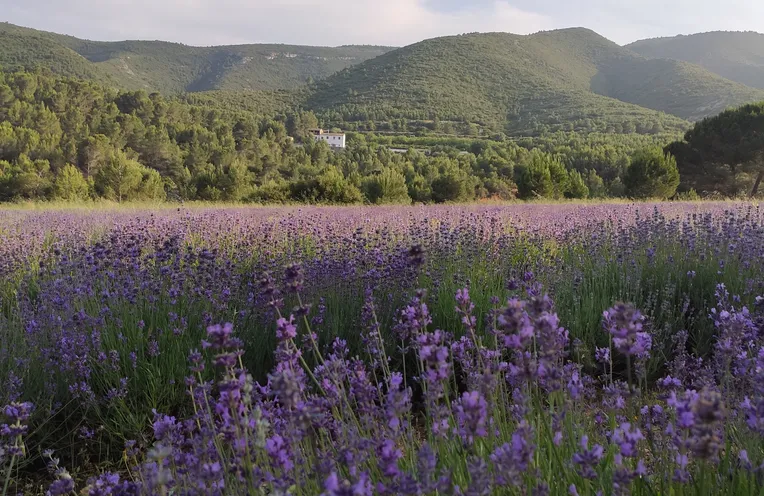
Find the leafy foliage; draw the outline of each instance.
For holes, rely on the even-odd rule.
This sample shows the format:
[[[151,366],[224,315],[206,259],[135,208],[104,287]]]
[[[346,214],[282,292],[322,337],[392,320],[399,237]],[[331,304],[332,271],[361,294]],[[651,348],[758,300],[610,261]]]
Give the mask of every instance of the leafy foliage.
[[[666,149],[677,157],[679,169],[682,175],[684,189],[693,188],[699,191],[714,191],[729,195],[748,192],[756,196],[764,174],[764,102],[726,111],[715,117],[701,121],[685,134],[685,139],[672,144]]]
[[[372,203],[377,204],[393,204],[400,203],[404,204],[412,202],[408,194],[408,189],[405,178],[400,172],[390,168],[386,168],[381,172],[365,178],[363,182],[363,189],[365,197]]]
[[[684,119],[697,120],[742,103],[764,99],[764,92],[729,80],[694,64],[670,60],[648,60],[586,29],[568,29],[521,36],[498,33],[435,38],[400,49],[366,46],[328,48],[275,45],[249,45],[200,48],[165,42],[130,41],[109,43],[95,42],[0,23],[0,63],[12,68],[45,68],[62,75],[92,80],[113,87],[178,94],[191,105],[212,106],[234,112],[247,110],[266,115],[310,109],[326,127],[336,126],[352,131],[396,133],[409,132],[466,136],[472,138],[502,135],[542,136],[560,131],[584,133],[653,134],[684,132],[689,125]]]
[[[643,199],[648,198],[666,199],[673,196],[679,184],[679,174],[675,158],[656,146],[639,152],[633,159],[624,176],[624,184],[626,188],[626,192],[630,197]]]
[[[649,60],[617,59],[592,81],[597,91],[614,98],[645,107],[663,111],[691,121],[696,121],[725,110],[729,107],[764,99],[764,91],[731,81],[709,71],[701,66],[679,61],[662,59]]]

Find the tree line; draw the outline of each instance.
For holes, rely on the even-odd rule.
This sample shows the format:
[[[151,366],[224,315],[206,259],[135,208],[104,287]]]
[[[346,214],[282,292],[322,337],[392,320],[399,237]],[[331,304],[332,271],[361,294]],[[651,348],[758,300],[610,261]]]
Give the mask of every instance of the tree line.
[[[315,203],[390,203],[471,201],[488,198],[505,200],[542,198],[673,197],[679,183],[676,160],[665,153],[658,137],[626,135],[561,133],[514,141],[503,136],[449,143],[447,139],[421,152],[413,143],[406,153],[395,153],[385,138],[370,134],[351,134],[346,150],[334,152],[324,143],[314,143],[307,130],[323,124],[313,113],[297,109],[266,116],[217,104],[214,95],[201,99],[167,98],[155,93],[119,91],[82,81],[55,76],[47,72],[0,72],[0,201],[59,199],[72,201],[101,198],[117,201],[164,200],[246,201],[268,203],[300,202]]]

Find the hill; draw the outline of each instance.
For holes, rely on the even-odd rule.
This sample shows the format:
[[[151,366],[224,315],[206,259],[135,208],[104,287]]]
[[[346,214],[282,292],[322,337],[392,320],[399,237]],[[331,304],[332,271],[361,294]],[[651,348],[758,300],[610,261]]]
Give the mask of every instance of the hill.
[[[336,109],[346,120],[414,118],[476,122],[505,128],[507,132],[524,134],[560,130],[604,130],[596,127],[624,128],[627,133],[639,126],[644,132],[654,128],[680,128],[686,125],[681,119],[698,119],[717,113],[727,107],[764,98],[764,92],[726,80],[697,66],[669,61],[653,61],[636,54],[587,29],[575,28],[523,36],[501,33],[463,35],[427,40],[383,55],[342,71],[317,84],[308,106],[319,109]],[[670,113],[677,117],[667,116],[647,109]]]
[[[272,90],[297,88],[312,80],[320,79],[345,68],[389,51],[387,47],[365,46],[344,46],[336,48],[262,44],[210,47],[193,47],[182,44],[154,41],[97,42],[0,23],[0,65],[11,68],[44,66],[62,75],[106,82],[124,89],[141,89],[171,93],[217,90]]]
[[[650,39],[638,41],[625,47],[647,58],[668,58],[697,64],[727,79],[756,88],[764,89],[764,34],[752,32],[710,32],[691,35]]]
[[[309,47],[282,45],[252,45],[200,47],[157,41],[97,42],[1,23],[0,28],[0,66],[29,68],[41,66],[59,74],[127,90],[158,91],[165,94],[200,93],[201,104],[272,115],[299,108],[314,110],[325,124],[353,130],[400,132],[428,129],[444,134],[477,135],[486,131],[522,136],[538,136],[557,131],[654,134],[687,130],[689,123],[751,101],[764,100],[764,91],[731,81],[687,61],[646,58],[587,29],[575,28],[519,36],[506,33],[474,34],[436,38],[398,49],[371,46]]]
[[[692,121],[697,121],[741,104],[764,99],[764,91],[731,81],[711,72],[700,66],[681,61],[666,59],[641,60],[632,58],[617,59],[612,65],[601,68],[601,72],[593,79],[593,89],[608,96],[637,105],[662,111]]]

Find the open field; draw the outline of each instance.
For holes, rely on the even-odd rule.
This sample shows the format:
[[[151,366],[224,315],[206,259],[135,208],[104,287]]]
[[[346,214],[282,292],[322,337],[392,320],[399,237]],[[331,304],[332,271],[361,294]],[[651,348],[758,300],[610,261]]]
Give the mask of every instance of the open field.
[[[756,203],[538,204],[419,207],[228,207],[10,208],[0,210],[0,407],[0,490],[0,494],[284,494],[307,495],[426,494],[764,494],[764,212]]]

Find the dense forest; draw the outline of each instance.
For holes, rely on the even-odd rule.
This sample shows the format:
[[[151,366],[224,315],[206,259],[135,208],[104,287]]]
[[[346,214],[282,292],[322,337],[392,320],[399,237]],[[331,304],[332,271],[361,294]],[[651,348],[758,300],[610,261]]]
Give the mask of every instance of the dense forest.
[[[556,133],[542,137],[511,140],[501,135],[488,139],[450,138],[436,135],[421,137],[351,134],[347,149],[334,153],[323,143],[313,143],[306,130],[321,124],[313,112],[291,111],[259,116],[249,110],[238,110],[225,99],[210,96],[166,98],[156,93],[120,91],[38,70],[0,73],[0,200],[105,198],[117,201],[153,199],[347,203],[422,202],[468,201],[487,198],[578,198],[628,195],[624,179],[635,151],[667,144],[677,136]],[[397,153],[390,148],[407,147],[406,153]]]

